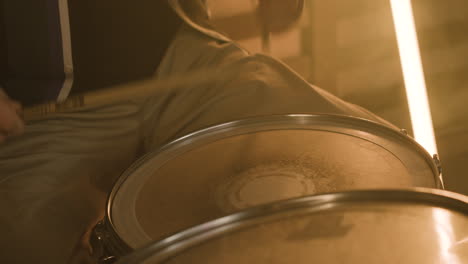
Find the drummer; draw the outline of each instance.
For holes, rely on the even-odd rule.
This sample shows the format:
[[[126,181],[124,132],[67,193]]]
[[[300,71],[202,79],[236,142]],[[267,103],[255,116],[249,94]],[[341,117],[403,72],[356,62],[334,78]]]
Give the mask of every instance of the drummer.
[[[0,98],[0,181],[0,259],[2,263],[92,263],[88,239],[91,228],[103,217],[106,197],[117,177],[144,153],[158,148],[174,139],[205,127],[233,120],[263,115],[295,113],[326,113],[356,116],[387,124],[384,120],[359,107],[343,101],[324,91],[309,84],[281,63],[267,56],[250,54],[227,37],[212,29],[203,0],[196,1],[170,0],[166,1],[140,0],[131,2],[123,0],[99,0],[59,1],[31,0],[27,1],[5,0],[0,35],[6,36],[1,42],[1,58],[0,83],[3,88]],[[111,103],[54,115],[44,120],[24,124],[20,117],[21,107],[53,100],[62,100],[72,95],[147,78],[181,78],[192,71],[220,69],[233,73],[206,83],[187,83],[181,87],[141,99],[128,98],[125,102]],[[264,0],[273,3],[279,0]]]

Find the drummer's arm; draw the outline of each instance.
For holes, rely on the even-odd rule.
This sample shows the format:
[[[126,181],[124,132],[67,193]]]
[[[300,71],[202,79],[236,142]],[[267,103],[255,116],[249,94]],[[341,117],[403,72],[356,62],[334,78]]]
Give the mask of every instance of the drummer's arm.
[[[21,112],[21,108],[22,110],[21,104],[9,98],[7,94],[0,88],[0,143],[3,143],[9,137],[21,134],[24,129],[24,124],[21,117],[20,118]]]

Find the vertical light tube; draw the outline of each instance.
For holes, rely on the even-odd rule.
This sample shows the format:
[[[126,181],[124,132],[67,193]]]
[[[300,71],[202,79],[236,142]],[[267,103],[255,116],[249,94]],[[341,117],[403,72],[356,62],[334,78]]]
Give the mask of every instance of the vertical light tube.
[[[437,154],[437,149],[431,115],[424,75],[418,42],[413,14],[412,6],[410,0],[390,0],[400,56],[410,113],[414,136],[416,141],[424,147],[430,154]]]

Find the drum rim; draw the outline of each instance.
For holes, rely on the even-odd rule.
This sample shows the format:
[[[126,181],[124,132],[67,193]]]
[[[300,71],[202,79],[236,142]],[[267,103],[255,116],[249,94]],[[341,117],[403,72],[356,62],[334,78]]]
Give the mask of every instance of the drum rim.
[[[151,243],[135,251],[121,259],[118,263],[142,263],[150,258],[154,261],[160,262],[168,258],[173,257],[191,247],[210,239],[216,238],[223,234],[247,224],[248,221],[282,212],[289,210],[300,210],[312,206],[319,207],[326,204],[336,205],[341,203],[365,201],[369,202],[391,202],[412,203],[432,205],[458,212],[468,216],[468,196],[448,191],[428,188],[412,187],[414,188],[388,189],[357,190],[319,194],[285,200],[254,207],[197,225],[179,232],[159,241]],[[203,237],[208,231],[211,232],[209,238]],[[317,212],[328,209],[317,208]]]
[[[225,133],[235,131],[236,129],[257,126],[261,124],[277,125],[278,126],[282,124],[302,126],[322,124],[326,125],[335,124],[339,124],[346,128],[356,126],[379,131],[384,134],[389,134],[397,139],[407,143],[426,160],[426,162],[432,170],[436,187],[443,189],[443,185],[441,179],[440,169],[427,151],[411,137],[401,131],[380,123],[367,119],[351,116],[331,114],[278,114],[276,115],[269,115],[259,116],[232,121],[206,127],[202,129],[195,131],[171,141],[160,148],[144,155],[135,162],[118,177],[107,199],[105,221],[105,227],[109,232],[114,244],[113,247],[117,248],[119,252],[129,252],[133,249],[117,234],[117,229],[113,222],[112,215],[112,206],[116,196],[120,189],[126,181],[133,173],[150,159],[161,154],[167,153],[184,147],[193,143]],[[265,131],[273,129],[264,128]]]

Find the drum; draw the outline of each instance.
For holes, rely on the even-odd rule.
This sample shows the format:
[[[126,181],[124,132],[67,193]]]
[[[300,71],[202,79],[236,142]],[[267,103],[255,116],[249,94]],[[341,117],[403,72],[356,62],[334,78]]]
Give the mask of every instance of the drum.
[[[293,263],[298,264],[321,263],[337,264],[346,263],[400,263],[404,264],[425,263],[440,263],[455,264],[468,263],[468,197],[439,190],[407,189],[409,190],[377,190],[353,191],[312,196],[283,201],[249,209],[197,226],[145,247],[122,259],[117,263],[134,264],[191,264],[195,263],[212,264],[234,264],[241,263],[274,264]]]
[[[108,201],[107,216],[96,228],[96,237],[112,255],[124,255],[152,241],[161,239],[186,228],[209,221],[246,208],[275,201],[319,193],[360,189],[414,187],[425,187],[436,188],[441,186],[438,167],[430,155],[413,140],[404,133],[370,121],[343,116],[323,115],[277,115],[237,121],[208,128],[178,139],[159,150],[143,157],[123,174],[114,187]]]

